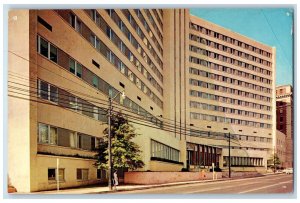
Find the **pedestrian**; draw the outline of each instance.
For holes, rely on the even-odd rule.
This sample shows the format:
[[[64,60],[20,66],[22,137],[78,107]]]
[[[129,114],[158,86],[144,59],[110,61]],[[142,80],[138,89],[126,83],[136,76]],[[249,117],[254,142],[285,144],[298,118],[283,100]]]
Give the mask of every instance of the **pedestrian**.
[[[118,180],[117,171],[115,171],[113,175],[113,180],[114,190],[117,190]]]

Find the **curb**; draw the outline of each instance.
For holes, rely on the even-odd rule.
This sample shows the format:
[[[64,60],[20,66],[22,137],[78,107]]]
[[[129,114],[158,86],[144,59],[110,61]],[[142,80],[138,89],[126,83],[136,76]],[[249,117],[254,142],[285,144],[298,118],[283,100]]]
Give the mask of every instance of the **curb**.
[[[184,185],[200,183],[213,182],[223,181],[227,180],[231,180],[232,179],[226,178],[222,179],[213,180],[197,181],[183,182],[173,183],[157,185],[154,185],[142,187],[132,188],[124,189],[120,189],[116,191],[104,191],[100,192],[86,193],[87,194],[106,194],[122,192],[127,191],[142,190],[154,188],[164,187],[175,186]]]

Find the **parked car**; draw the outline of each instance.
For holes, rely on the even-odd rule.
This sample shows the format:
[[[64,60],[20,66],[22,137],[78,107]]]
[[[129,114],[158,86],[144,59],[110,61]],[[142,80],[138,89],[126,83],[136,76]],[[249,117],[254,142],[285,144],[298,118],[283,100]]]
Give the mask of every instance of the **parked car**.
[[[286,168],[288,169],[284,169],[283,172],[287,174],[293,174],[293,168]]]

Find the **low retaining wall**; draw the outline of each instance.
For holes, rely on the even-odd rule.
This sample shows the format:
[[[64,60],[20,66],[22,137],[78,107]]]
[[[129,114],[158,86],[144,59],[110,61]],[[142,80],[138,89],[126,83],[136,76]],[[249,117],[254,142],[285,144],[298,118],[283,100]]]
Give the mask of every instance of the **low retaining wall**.
[[[261,176],[262,174],[258,172],[250,171],[252,172],[231,172],[231,178],[240,177],[254,177]],[[222,177],[224,178],[228,178],[229,176],[229,172],[223,172],[223,173]]]
[[[212,172],[125,172],[124,177],[124,183],[127,184],[146,184],[144,185],[156,184],[171,183],[176,182],[193,181],[206,180],[211,179],[212,181],[213,175],[212,177]],[[215,176],[218,180],[222,178],[222,172],[217,172],[216,171]]]

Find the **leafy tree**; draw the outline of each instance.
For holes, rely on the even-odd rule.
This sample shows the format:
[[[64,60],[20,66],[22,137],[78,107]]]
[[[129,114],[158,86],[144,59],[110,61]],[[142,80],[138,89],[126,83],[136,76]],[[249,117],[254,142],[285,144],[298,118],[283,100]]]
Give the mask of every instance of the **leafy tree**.
[[[268,165],[270,168],[274,168],[274,164],[276,166],[281,164],[281,162],[276,152],[274,157],[274,153],[267,161]]]
[[[139,146],[131,140],[138,135],[135,131],[135,128],[130,124],[129,124],[127,119],[123,117],[121,113],[117,113],[111,117],[111,141],[112,163],[112,169],[127,168],[133,170],[139,168],[143,168],[144,164],[140,157],[140,153]],[[99,143],[95,157],[97,160],[94,165],[100,169],[108,169],[108,126],[103,132],[105,136],[105,139]]]

